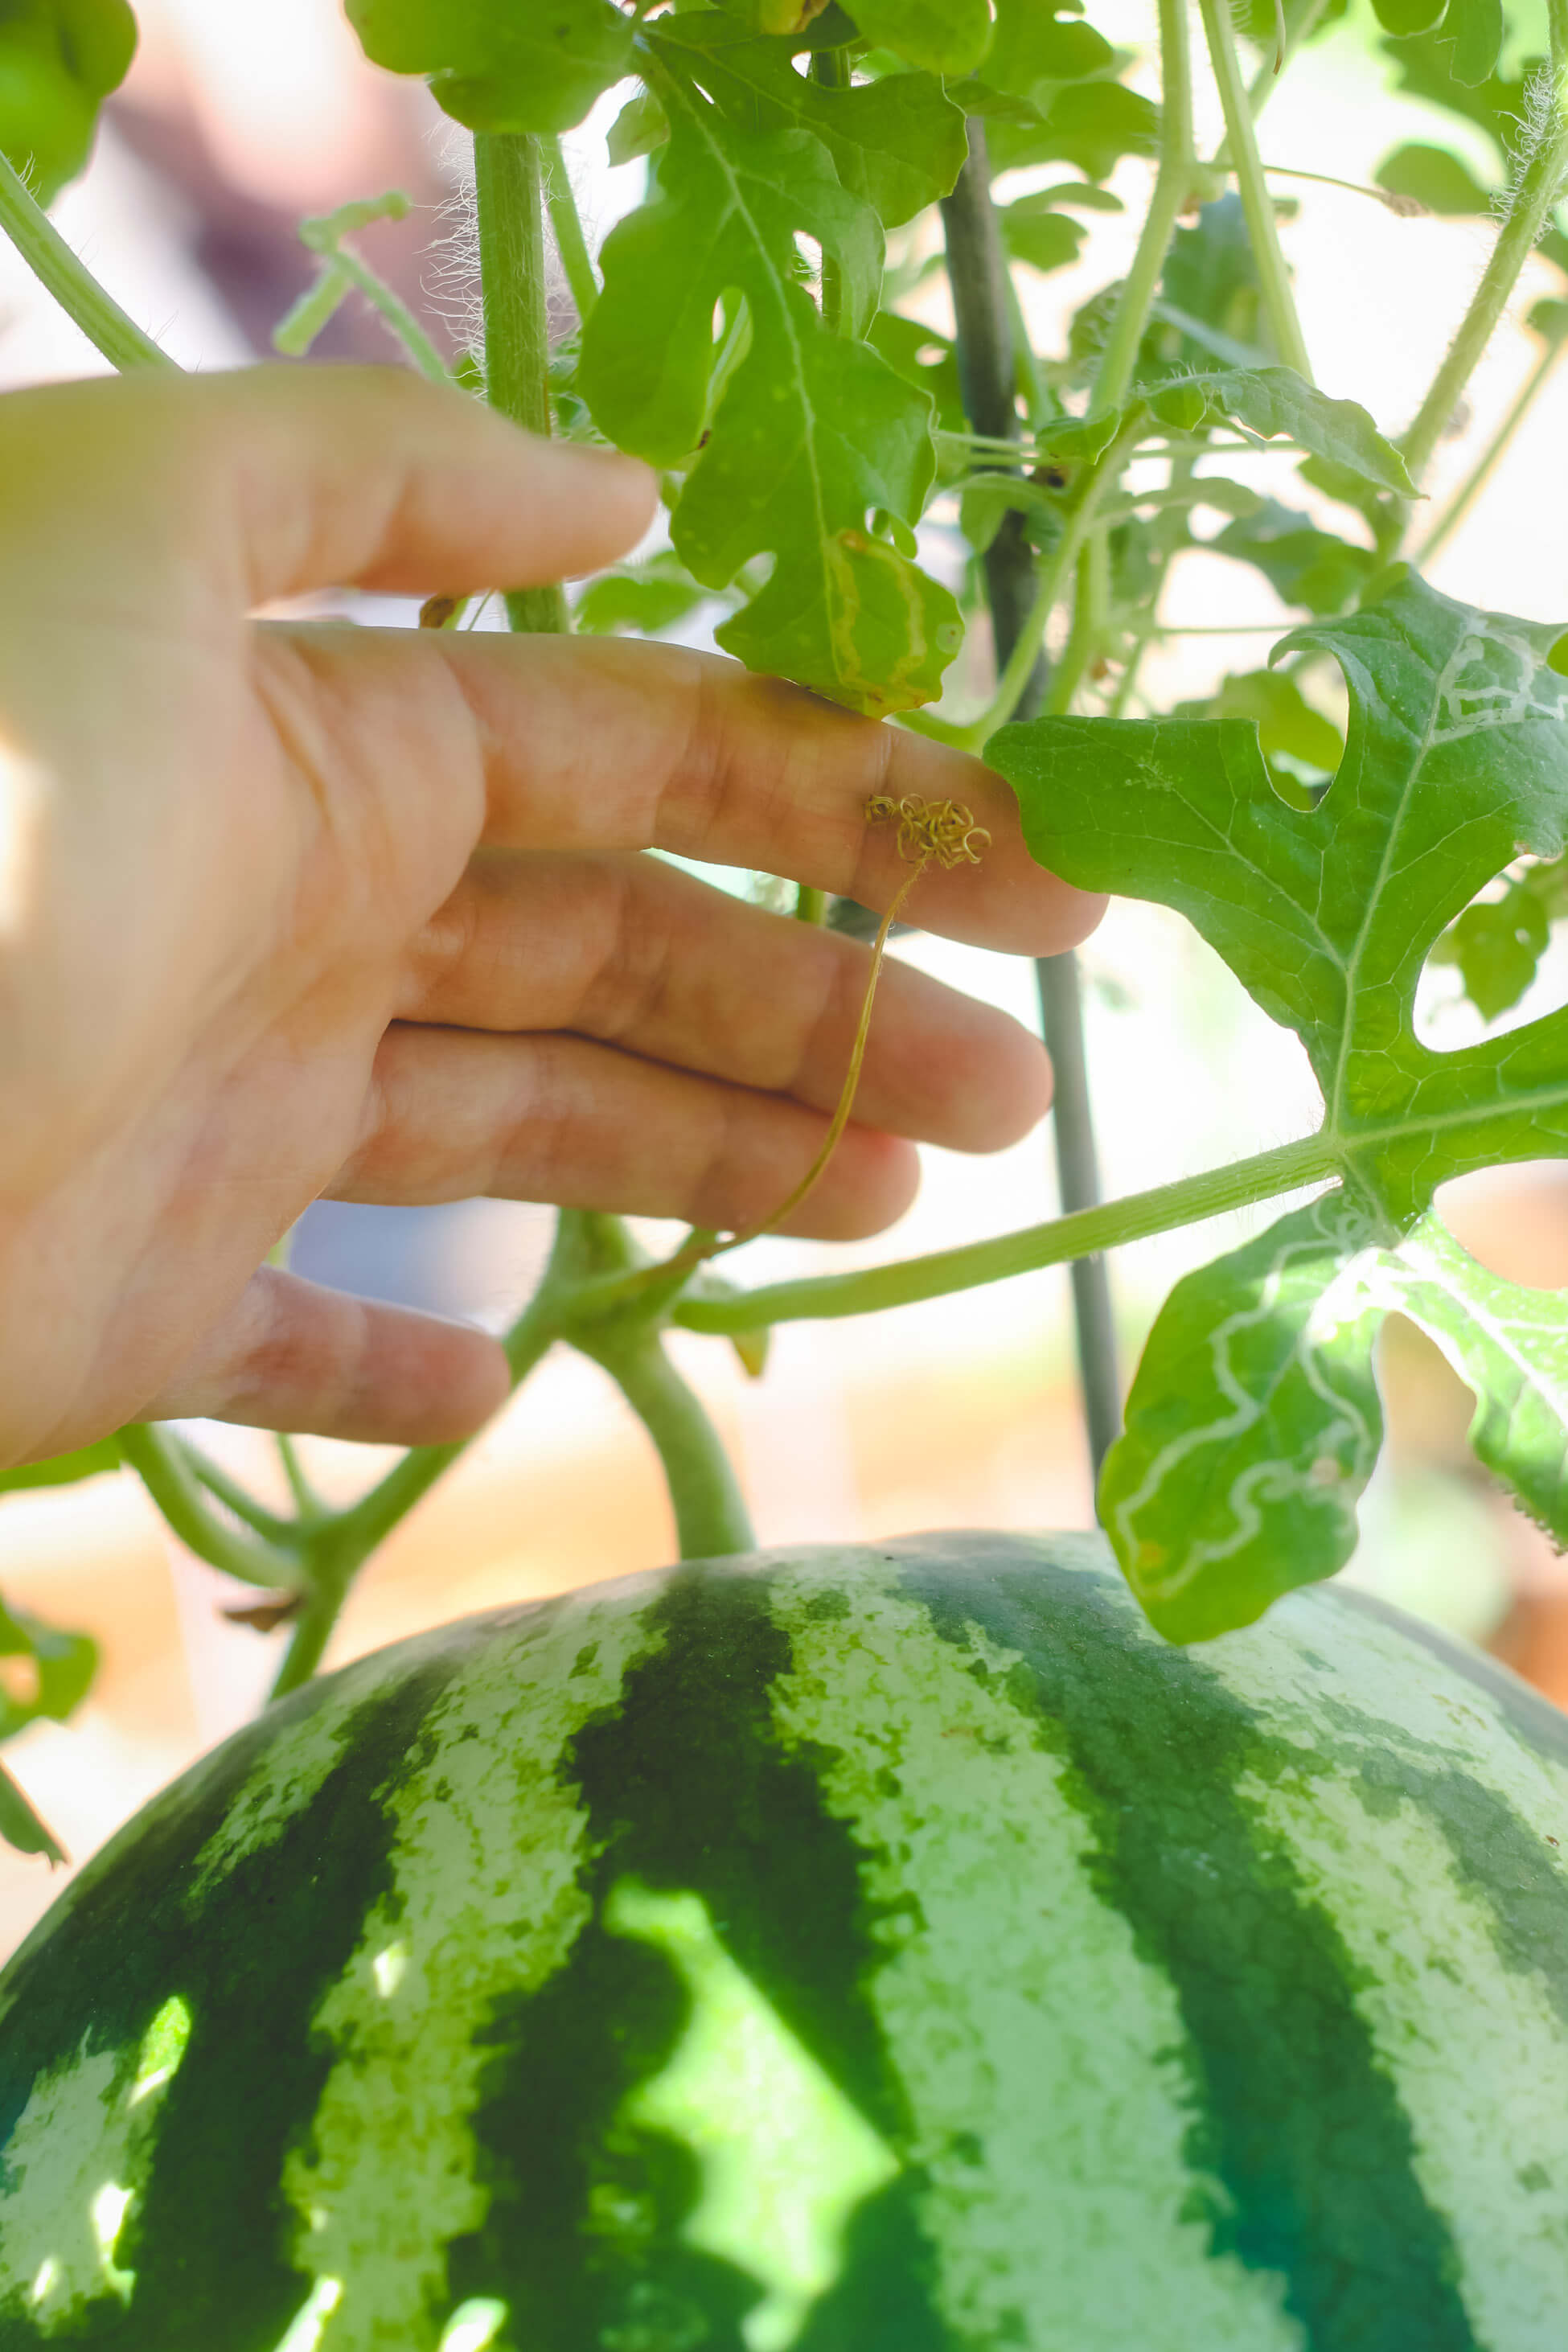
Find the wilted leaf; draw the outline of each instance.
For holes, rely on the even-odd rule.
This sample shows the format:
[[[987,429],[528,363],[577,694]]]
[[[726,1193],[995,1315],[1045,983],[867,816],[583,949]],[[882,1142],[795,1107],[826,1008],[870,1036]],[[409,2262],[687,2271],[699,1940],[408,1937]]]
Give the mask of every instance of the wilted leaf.
[[[838,260],[852,282],[880,239],[874,214],[840,184],[826,150],[807,131],[745,133],[670,79],[671,140],[661,157],[657,194],[613,230],[603,249],[604,290],[585,329],[576,385],[604,432],[620,446],[668,467],[689,457],[707,430],[671,520],[676,552],[704,586],[724,587],[752,557],[774,558],[767,585],[718,633],[720,643],[752,667],[791,678],[852,707],[875,713],[908,708],[934,697],[963,634],[956,604],[868,522],[875,509],[912,527],[935,471],[931,404],[867,344],[829,332],[798,277],[794,236],[804,230]],[[736,288],[746,296],[751,339],[708,422],[715,356],[714,307]]]
[[[1237,719],[1131,722],[1053,719],[1002,730],[985,754],[1017,789],[1030,849],[1069,881],[1166,902],[1186,913],[1268,1014],[1300,1035],[1325,1097],[1324,1157],[1341,1171],[1342,1188],[1194,1280],[1246,1346],[1215,1357],[1206,1386],[1191,1363],[1194,1290],[1179,1290],[1159,1320],[1106,1481],[1112,1532],[1130,1576],[1160,1574],[1150,1609],[1166,1631],[1246,1622],[1268,1603],[1282,1572],[1249,1509],[1321,1480],[1325,1495],[1301,1574],[1326,1574],[1348,1550],[1362,1439],[1334,1436],[1361,1396],[1362,1326],[1392,1306],[1412,1316],[1472,1370],[1503,1349],[1517,1391],[1518,1444],[1503,1404],[1483,1405],[1473,1433],[1479,1451],[1560,1540],[1568,1540],[1568,1490],[1540,1400],[1562,1387],[1563,1319],[1550,1306],[1507,1297],[1442,1234],[1429,1205],[1439,1183],[1483,1166],[1568,1151],[1568,1009],[1455,1054],[1433,1054],[1415,1035],[1415,990],[1432,945],[1482,887],[1522,854],[1559,858],[1568,821],[1568,682],[1548,664],[1557,629],[1454,604],[1401,566],[1357,614],[1298,629],[1276,651],[1328,651],[1344,670],[1352,716],[1336,782],[1312,812],[1289,810],[1269,783],[1253,727]],[[1210,1496],[1234,1509],[1222,1539],[1213,1510],[1194,1521],[1186,1485],[1201,1457]]]

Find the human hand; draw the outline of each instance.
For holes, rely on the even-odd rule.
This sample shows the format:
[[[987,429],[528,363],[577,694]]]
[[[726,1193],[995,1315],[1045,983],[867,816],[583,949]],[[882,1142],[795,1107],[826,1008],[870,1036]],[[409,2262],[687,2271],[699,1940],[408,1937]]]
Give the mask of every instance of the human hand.
[[[262,1265],[268,1250],[314,1197],[415,1204],[486,1193],[743,1227],[781,1201],[812,1160],[842,1082],[868,966],[863,947],[735,901],[641,852],[650,847],[772,871],[881,907],[902,878],[891,834],[864,822],[870,791],[964,800],[994,838],[983,866],[921,879],[922,926],[1022,953],[1056,951],[1086,934],[1100,907],[1030,863],[1008,790],[973,761],[684,649],[630,643],[254,621],[256,606],[337,583],[408,593],[538,584],[604,564],[637,540],[654,511],[653,478],[616,455],[531,440],[469,400],[395,370],[266,370],[205,379],[130,378],[7,395],[0,410],[0,1464],[47,1457],[134,1420],[196,1413],[381,1442],[444,1441],[477,1427],[506,1393],[505,1358],[488,1334],[325,1290]],[[788,1230],[847,1238],[896,1218],[915,1190],[914,1138],[982,1151],[1016,1139],[1047,1108],[1049,1074],[1038,1043],[1008,1019],[897,965],[884,977],[853,1127]]]

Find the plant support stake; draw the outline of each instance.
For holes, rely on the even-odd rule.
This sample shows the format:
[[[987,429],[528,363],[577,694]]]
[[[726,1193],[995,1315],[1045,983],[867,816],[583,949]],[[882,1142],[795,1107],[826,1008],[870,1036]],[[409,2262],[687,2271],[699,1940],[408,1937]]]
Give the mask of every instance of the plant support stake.
[[[984,123],[969,120],[969,155],[952,194],[941,204],[957,331],[958,363],[965,411],[974,433],[1002,443],[1019,437],[1006,263],[989,190],[990,174]],[[1095,1206],[1100,1198],[1077,958],[1070,950],[1035,963],[1044,1038],[1055,1069],[1053,1137],[1062,1211],[1068,1214]],[[1070,1274],[1082,1404],[1093,1480],[1120,1430],[1121,1405],[1114,1318],[1106,1258],[1100,1254],[1073,1260]],[[998,671],[1005,669],[1029,623],[1035,598],[1035,562],[1024,514],[1009,510],[983,558]],[[1034,717],[1045,697],[1048,673],[1042,647],[1032,667],[1015,715]]]

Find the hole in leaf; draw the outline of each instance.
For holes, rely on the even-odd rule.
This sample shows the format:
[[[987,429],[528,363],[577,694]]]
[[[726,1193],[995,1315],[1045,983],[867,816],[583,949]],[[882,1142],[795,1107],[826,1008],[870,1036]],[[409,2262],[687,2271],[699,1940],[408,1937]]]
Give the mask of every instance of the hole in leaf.
[[[17,1654],[0,1657],[0,1696],[16,1706],[26,1709],[36,1707],[42,1689],[38,1662],[33,1656]]]
[[[1415,1034],[1431,1051],[1451,1053],[1536,1022],[1568,1003],[1568,884],[1567,856],[1548,862],[1523,856],[1481,889],[1431,949],[1418,983],[1415,1016]]]
[[[1496,1277],[1529,1288],[1552,1291],[1568,1288],[1568,1163],[1557,1159],[1512,1163],[1474,1172],[1439,1186],[1435,1202],[1436,1210],[1466,1251]]]

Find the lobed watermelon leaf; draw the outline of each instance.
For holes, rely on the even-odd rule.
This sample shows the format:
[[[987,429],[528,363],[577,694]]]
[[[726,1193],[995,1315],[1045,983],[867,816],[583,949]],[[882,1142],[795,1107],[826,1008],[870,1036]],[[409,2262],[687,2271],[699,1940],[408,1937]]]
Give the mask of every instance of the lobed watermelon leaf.
[[[603,431],[620,446],[666,467],[691,461],[670,522],[674,548],[693,576],[708,588],[724,588],[752,558],[773,557],[768,582],[717,634],[719,643],[745,661],[866,712],[902,709],[934,698],[963,633],[955,600],[868,521],[874,511],[909,527],[918,521],[936,467],[931,402],[867,343],[829,331],[801,279],[795,236],[808,233],[841,267],[847,319],[863,328],[874,314],[882,256],[881,228],[868,203],[842,185],[828,150],[810,131],[740,129],[694,87],[665,73],[659,92],[671,125],[653,199],[616,226],[603,250],[604,290],[584,331],[576,386]],[[745,298],[745,340],[731,335],[722,371],[714,313],[737,290]]]
[[[1522,854],[1555,860],[1568,828],[1568,680],[1550,665],[1558,630],[1453,603],[1399,566],[1356,615],[1303,626],[1275,649],[1331,653],[1350,689],[1350,736],[1335,781],[1316,808],[1290,809],[1270,782],[1254,724],[1233,719],[1115,722],[1057,717],[1001,730],[986,754],[1017,790],[1030,850],[1071,882],[1169,903],[1187,915],[1270,1016],[1300,1035],[1325,1097],[1322,1138],[1341,1175],[1335,1190],[1179,1286],[1155,1325],[1102,1486],[1102,1510],[1123,1568],[1155,1625],[1174,1639],[1194,1638],[1256,1619],[1282,1587],[1332,1573],[1354,1547],[1354,1503],[1378,1450],[1370,1348],[1379,1318],[1394,1307],[1426,1328],[1482,1399],[1470,1436],[1479,1454],[1558,1541],[1568,1541],[1568,1474],[1559,1408],[1568,1398],[1568,1297],[1520,1291],[1477,1266],[1445,1232],[1430,1205],[1442,1181],[1500,1161],[1568,1153],[1568,1009],[1458,1053],[1434,1054],[1415,1035],[1415,992],[1429,950],[1482,887]],[[1271,1538],[1276,1514],[1298,1513],[1302,1532],[1283,1548]]]

